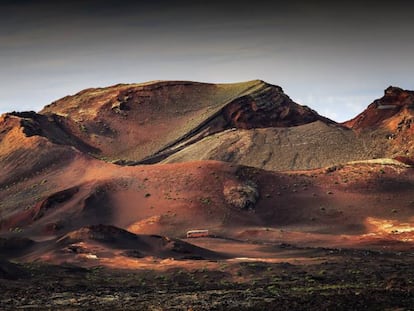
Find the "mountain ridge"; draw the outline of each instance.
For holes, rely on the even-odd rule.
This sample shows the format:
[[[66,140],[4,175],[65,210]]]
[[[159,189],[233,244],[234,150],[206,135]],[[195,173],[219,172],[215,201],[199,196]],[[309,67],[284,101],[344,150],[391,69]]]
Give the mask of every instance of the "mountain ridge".
[[[377,121],[366,124],[362,122],[339,124],[320,115],[311,109],[293,102],[280,88],[255,79],[247,83],[218,85],[190,82],[153,82],[142,85],[116,85],[108,88],[88,89],[57,101],[40,112],[13,112],[0,116],[0,165],[3,169],[0,178],[0,231],[3,237],[29,238],[37,241],[56,239],[85,228],[103,225],[137,234],[167,236],[173,238],[184,238],[186,231],[197,228],[209,228],[215,235],[234,239],[247,238],[259,241],[295,241],[299,235],[304,246],[323,241],[331,245],[352,245],[359,238],[368,243],[382,221],[410,223],[412,211],[410,199],[413,182],[411,126],[409,122],[411,94],[394,88],[367,108],[366,114],[374,113]],[[388,109],[376,109],[373,105],[393,105],[393,99],[403,107],[398,112],[388,115]],[[387,233],[381,233],[381,238],[397,239]],[[278,229],[293,232],[286,235]],[[59,257],[58,251],[48,255]]]
[[[283,127],[304,124],[318,120],[329,123],[334,123],[333,121],[318,115],[314,110],[294,103],[283,91],[281,87],[268,84],[260,80],[247,81],[249,82],[230,84],[217,84],[180,81],[159,81],[140,84],[120,84],[104,88],[86,89],[72,96],[67,96],[47,106],[38,113],[25,112],[11,114],[23,118],[21,125],[29,135],[42,135],[55,142],[70,145],[83,152],[93,154],[97,157],[110,159],[122,163],[136,164],[153,162],[165,157],[203,137],[231,128]],[[158,134],[152,138],[151,132]]]

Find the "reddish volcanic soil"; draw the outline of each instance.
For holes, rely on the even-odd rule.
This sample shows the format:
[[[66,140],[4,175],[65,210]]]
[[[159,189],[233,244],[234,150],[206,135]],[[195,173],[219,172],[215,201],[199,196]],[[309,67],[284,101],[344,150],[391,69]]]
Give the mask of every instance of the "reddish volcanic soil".
[[[15,112],[0,116],[0,280],[16,280],[0,284],[4,298],[0,298],[0,309],[35,308],[47,304],[40,298],[21,302],[18,298],[22,282],[29,280],[28,291],[49,292],[41,280],[52,281],[58,294],[46,308],[69,307],[75,300],[79,308],[114,308],[125,297],[125,307],[132,307],[132,291],[153,302],[142,301],[136,305],[145,309],[163,306],[168,309],[196,306],[201,310],[209,309],[216,294],[220,296],[216,310],[226,309],[228,299],[236,310],[253,310],[281,304],[286,311],[291,303],[299,303],[291,309],[318,309],[325,294],[353,310],[374,302],[384,307],[406,307],[414,300],[412,284],[408,280],[414,247],[414,180],[412,130],[413,92],[391,87],[362,114],[341,125],[320,116],[310,108],[296,104],[278,87],[257,80],[238,84],[212,84],[166,81],[85,90],[52,103],[39,112]],[[186,238],[186,231],[206,228],[210,235],[200,238]],[[94,294],[89,297],[66,298],[66,292],[80,293],[83,288]],[[118,284],[117,296],[108,298],[106,293],[114,290],[111,280]],[[176,301],[169,294],[173,284],[178,284]],[[66,279],[60,284],[54,277],[62,273]],[[377,264],[383,268],[384,275],[376,274]],[[353,265],[361,265],[358,276],[353,271]],[[161,288],[159,297],[152,291]]]
[[[412,169],[399,163],[387,164],[361,163],[311,171],[276,173],[218,162],[193,162],[178,164],[124,167],[78,156],[71,163],[58,171],[42,173],[28,183],[22,181],[2,191],[2,198],[8,197],[8,206],[22,206],[3,216],[2,229],[4,233],[28,237],[37,240],[50,239],[92,224],[109,224],[140,234],[157,234],[181,238],[185,237],[185,231],[192,229],[209,229],[211,234],[225,238],[234,238],[241,241],[254,241],[278,243],[290,243],[300,246],[310,246],[392,248],[389,244],[380,245],[382,240],[397,241],[393,247],[400,249],[410,249],[412,240],[412,220],[413,206],[411,190],[413,185]],[[232,204],[232,195],[224,189],[241,187],[240,194],[250,182],[257,190],[257,201],[250,206],[242,207]],[[31,189],[30,197],[21,189]],[[211,247],[216,251],[222,252],[226,249]],[[242,250],[237,257],[244,257]]]

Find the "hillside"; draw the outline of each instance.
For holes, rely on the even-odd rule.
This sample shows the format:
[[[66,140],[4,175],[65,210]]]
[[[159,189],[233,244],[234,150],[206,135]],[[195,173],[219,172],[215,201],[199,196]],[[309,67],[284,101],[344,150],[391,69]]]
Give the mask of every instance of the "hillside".
[[[168,239],[183,239],[188,229],[207,228],[220,243],[198,242],[200,249],[181,246],[195,251],[194,256],[236,256],[257,251],[246,241],[292,243],[303,246],[362,247],[378,248],[378,241],[393,241],[398,249],[411,248],[412,201],[411,194],[413,183],[411,152],[403,143],[411,147],[410,122],[400,127],[401,119],[409,120],[411,92],[394,89],[388,90],[384,98],[376,101],[400,107],[396,110],[373,108],[373,104],[360,116],[341,125],[319,115],[310,108],[296,104],[279,88],[258,80],[238,84],[207,84],[191,82],[152,82],[144,84],[120,85],[99,89],[88,89],[52,103],[39,112],[13,112],[0,117],[0,163],[3,169],[0,179],[0,231],[8,246],[28,239],[36,241],[17,254],[10,250],[10,258],[53,260],[61,258],[61,247],[50,242],[43,246],[42,241],[53,241],[75,234],[84,245],[83,251],[93,254],[97,247],[103,255],[119,251],[120,247],[108,248],[80,233],[97,229],[115,233],[114,239],[137,239],[134,235],[160,235]],[[161,247],[151,253],[145,242],[137,252],[146,257],[167,256]],[[78,252],[63,255],[66,260],[79,260]],[[227,239],[238,241],[232,252]],[[158,239],[146,238],[150,245]],[[398,161],[387,159],[396,156]]]
[[[93,154],[98,157],[122,163],[155,162],[183,147],[206,136],[231,128],[250,128],[280,126],[293,126],[308,123],[323,118],[309,108],[298,105],[285,95],[280,87],[270,85],[260,80],[249,81],[249,82],[234,84],[213,84],[173,81],[165,81],[128,85],[120,85],[99,89],[87,89],[73,96],[68,96],[45,107],[39,114],[49,116],[58,116],[62,119],[67,131],[85,144],[94,148]]]
[[[4,114],[1,121],[3,125],[2,136],[7,137],[3,142],[18,140],[17,136],[23,133],[22,140],[31,139],[28,145],[42,142],[49,147],[42,149],[43,154],[35,165],[42,166],[42,161],[59,154],[59,161],[76,152],[121,165],[168,163],[203,160],[220,160],[274,171],[312,169],[358,160],[381,158],[400,158],[406,161],[411,161],[414,149],[411,139],[412,108],[414,97],[413,92],[393,87],[386,88],[384,97],[376,100],[363,112],[352,120],[339,124],[321,116],[309,108],[293,102],[280,88],[258,80],[234,84],[212,84],[178,81],[159,81],[140,84],[128,84],[96,89],[87,89],[72,96],[68,96],[47,106],[40,113],[30,112]],[[3,178],[12,180],[25,173],[17,173],[25,168],[7,161],[24,157],[24,147],[9,144],[0,147],[3,154],[4,166],[13,170],[14,177],[8,178],[7,171]],[[28,163],[36,157],[19,162]],[[13,151],[9,148],[20,148]],[[15,157],[12,152],[18,152]]]
[[[412,138],[414,133],[411,126],[414,120],[414,92],[391,86],[384,91],[384,96],[376,100],[367,107],[367,109],[353,119],[344,123],[344,125],[358,132],[371,132],[382,131],[386,133],[388,149],[386,153],[387,157],[405,157],[410,159],[414,157],[414,146]]]
[[[254,128],[249,130],[233,129],[209,136],[192,145],[185,148],[163,160],[163,163],[172,163],[196,160],[215,160],[224,161],[276,171],[312,169],[353,161],[381,158],[397,158],[406,163],[413,163],[414,149],[411,124],[414,119],[413,109],[414,101],[414,92],[394,87],[388,87],[384,93],[384,97],[376,100],[363,112],[353,119],[342,124],[338,124],[321,120],[291,127],[269,127],[261,129]]]
[[[308,124],[286,128],[272,128],[244,130],[235,129],[218,133],[205,138],[165,159],[162,163],[172,163],[199,160],[216,160],[230,162],[275,171],[314,169],[357,160],[380,158],[385,156],[387,139],[383,133],[358,134],[353,131],[337,125],[317,121]]]
[[[412,192],[414,185],[414,143],[411,124],[413,92],[391,87],[357,117],[343,124],[338,124],[291,100],[280,87],[257,80],[236,84],[212,84],[178,81],[159,81],[140,84],[122,84],[104,88],[88,89],[56,101],[39,112],[12,112],[0,116],[0,309],[97,309],[243,310],[318,310],[322,309],[363,310],[373,306],[383,309],[409,309],[414,303],[412,266],[414,245],[414,202]],[[195,238],[187,237],[187,231],[197,229],[209,230],[207,236]]]
[[[355,130],[374,129],[380,127],[385,127],[394,130],[398,129],[399,122],[394,122],[398,118],[404,118],[404,116],[412,114],[414,107],[414,92],[391,86],[384,90],[384,96],[376,100],[368,106],[366,110],[361,113],[351,120],[344,122],[344,125]]]

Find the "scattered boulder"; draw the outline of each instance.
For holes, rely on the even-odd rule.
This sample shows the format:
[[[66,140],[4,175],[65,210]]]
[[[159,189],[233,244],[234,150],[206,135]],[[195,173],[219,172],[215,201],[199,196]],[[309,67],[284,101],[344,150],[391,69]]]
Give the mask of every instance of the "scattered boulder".
[[[241,209],[250,209],[254,208],[255,203],[259,197],[259,192],[255,183],[249,180],[248,180],[240,184],[230,183],[230,182],[225,184],[223,190],[223,194],[226,202],[234,207]]]

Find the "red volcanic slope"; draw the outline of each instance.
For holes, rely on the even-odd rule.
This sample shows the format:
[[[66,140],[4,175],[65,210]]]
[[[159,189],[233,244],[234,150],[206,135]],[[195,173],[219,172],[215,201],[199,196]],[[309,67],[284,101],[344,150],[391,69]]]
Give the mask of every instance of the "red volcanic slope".
[[[1,191],[2,201],[8,196],[15,207],[6,217],[2,224],[3,233],[14,231],[13,235],[25,236],[37,239],[58,236],[91,225],[104,224],[116,226],[138,234],[157,234],[183,238],[187,230],[206,228],[218,236],[246,237],[243,233],[248,229],[260,232],[256,239],[284,240],[295,239],[296,243],[307,243],[315,238],[310,234],[318,234],[317,241],[325,237],[332,246],[347,242],[332,238],[341,235],[364,235],[377,230],[372,224],[372,218],[376,224],[392,220],[397,228],[402,223],[409,223],[412,216],[411,198],[414,181],[412,169],[400,165],[362,164],[303,172],[277,173],[212,161],[193,162],[179,164],[121,167],[93,159],[75,158],[73,162],[58,173],[51,171],[45,172],[29,182],[37,184],[31,191],[31,196],[24,196],[21,188],[31,188],[28,183],[23,181]],[[251,204],[241,206],[236,203],[246,197]],[[249,196],[250,187],[256,189],[257,195]],[[299,239],[288,232],[302,232]],[[47,179],[44,185],[38,182]]]
[[[402,159],[404,163],[412,163],[414,158],[414,141],[412,138],[414,134],[414,127],[412,127],[414,120],[414,92],[395,87],[388,87],[383,97],[374,101],[366,110],[353,119],[343,124],[359,133],[373,134],[377,132],[382,132],[384,136],[388,138],[386,156],[390,158]]]
[[[3,235],[41,239],[61,236],[85,227],[102,224],[119,227],[135,234],[160,234],[175,237],[184,237],[187,230],[205,228],[220,236],[242,237],[248,232],[258,232],[257,237],[270,240],[287,239],[293,236],[283,232],[297,232],[303,244],[316,234],[335,237],[331,243],[340,243],[339,235],[353,235],[364,238],[369,234],[380,232],[381,224],[399,227],[411,224],[413,175],[411,168],[402,164],[382,162],[332,166],[328,169],[298,172],[272,172],[218,161],[199,161],[182,163],[127,166],[116,165],[107,161],[115,156],[121,156],[120,160],[131,161],[150,160],[154,162],[207,135],[234,127],[242,128],[287,126],[286,132],[293,132],[296,126],[317,121],[331,123],[310,109],[293,103],[279,88],[260,81],[234,85],[216,85],[180,82],[157,82],[144,85],[121,85],[108,88],[87,90],[54,103],[38,114],[30,112],[6,114],[0,118],[0,163],[3,170],[0,176],[0,229]],[[353,120],[345,123],[352,131],[369,133],[377,128],[391,132],[390,145],[398,156],[404,141],[409,140],[412,92],[390,88],[384,97],[368,107],[367,111]],[[394,123],[404,121],[402,126]]]
[[[356,130],[371,129],[381,127],[387,127],[390,119],[397,115],[412,115],[414,111],[414,92],[391,86],[384,91],[384,96],[370,104],[366,110],[354,118],[342,124],[348,127]]]
[[[95,148],[89,151],[99,157],[121,161],[140,161],[144,160],[153,162],[172,153],[176,148],[180,148],[211,134],[230,128],[246,128],[301,125],[318,120],[332,122],[318,115],[315,111],[295,103],[286,95],[280,87],[271,85],[259,80],[247,82],[234,84],[212,84],[178,81],[165,81],[142,84],[118,85],[106,88],[85,90],[73,96],[68,96],[45,107],[39,114],[52,118],[58,118],[60,126],[75,140],[82,141],[83,147]],[[73,145],[79,149],[80,143]]]

